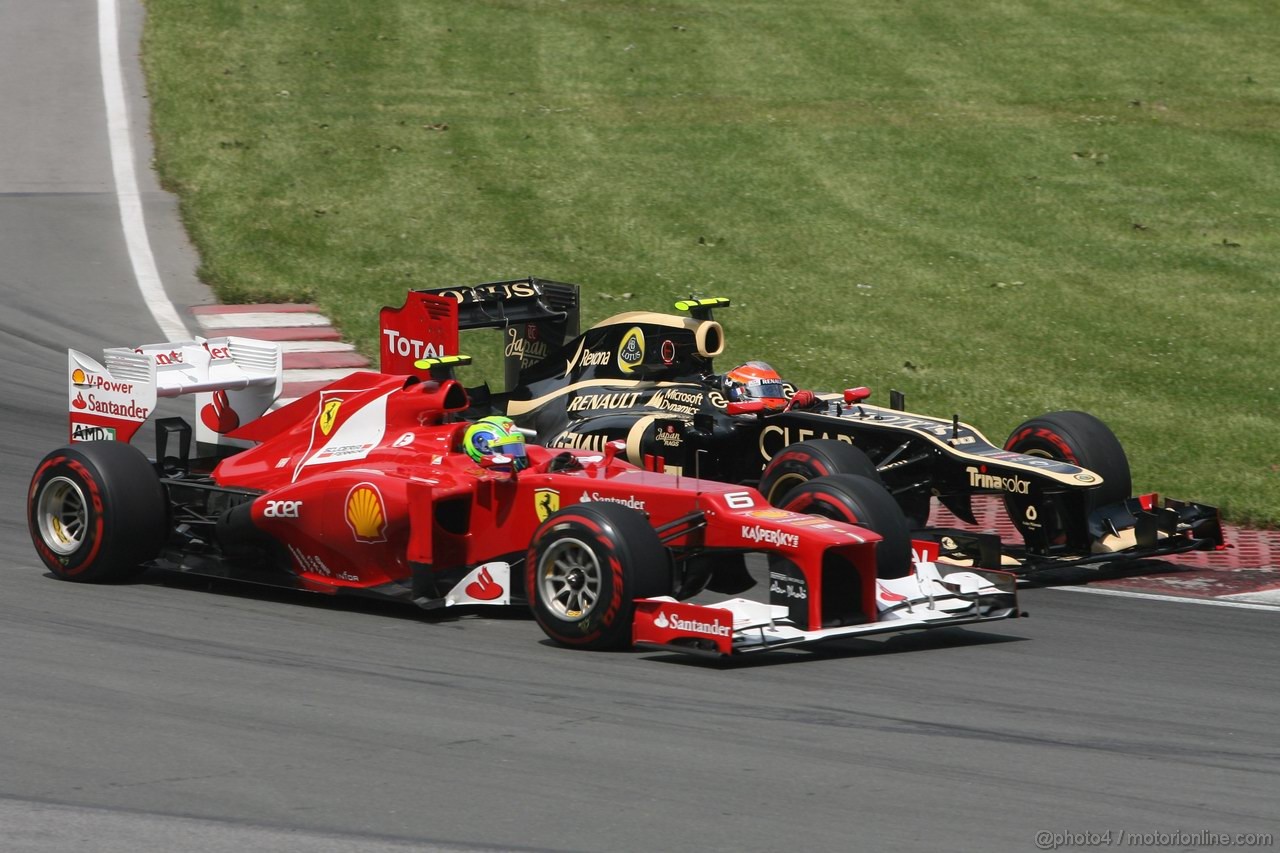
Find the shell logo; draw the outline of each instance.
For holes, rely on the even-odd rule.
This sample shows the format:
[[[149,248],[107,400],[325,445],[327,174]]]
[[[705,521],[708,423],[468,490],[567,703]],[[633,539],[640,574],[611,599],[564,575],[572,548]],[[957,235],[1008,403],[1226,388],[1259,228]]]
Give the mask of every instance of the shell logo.
[[[385,504],[378,488],[371,483],[363,482],[354,486],[348,494],[345,504],[345,518],[357,542],[370,543],[385,542],[386,519]]]
[[[87,375],[83,369],[77,367],[72,371],[71,380],[74,385],[80,386],[84,386],[89,384]]]

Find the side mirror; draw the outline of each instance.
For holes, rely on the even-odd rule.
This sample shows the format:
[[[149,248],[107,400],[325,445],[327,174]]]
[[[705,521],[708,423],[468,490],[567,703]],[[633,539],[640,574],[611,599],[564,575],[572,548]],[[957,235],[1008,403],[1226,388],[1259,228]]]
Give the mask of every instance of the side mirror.
[[[853,404],[861,402],[867,399],[871,396],[871,391],[868,387],[860,386],[850,389],[846,389],[843,393],[843,398],[846,404]]]

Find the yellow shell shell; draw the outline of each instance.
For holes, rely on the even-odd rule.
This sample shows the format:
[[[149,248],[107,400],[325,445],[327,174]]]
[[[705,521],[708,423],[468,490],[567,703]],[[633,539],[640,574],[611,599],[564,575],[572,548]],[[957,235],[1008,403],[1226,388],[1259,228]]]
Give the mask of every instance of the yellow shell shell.
[[[358,539],[369,540],[380,540],[385,524],[384,510],[380,495],[370,486],[359,486],[351,492],[348,498],[346,510],[347,520]]]

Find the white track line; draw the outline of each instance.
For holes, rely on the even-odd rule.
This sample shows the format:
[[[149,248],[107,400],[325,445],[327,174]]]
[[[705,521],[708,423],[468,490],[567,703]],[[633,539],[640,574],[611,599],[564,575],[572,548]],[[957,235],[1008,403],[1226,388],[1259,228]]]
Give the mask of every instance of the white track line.
[[[1069,586],[1047,587],[1054,590],[1109,596],[1141,599],[1184,604],[1206,605],[1231,608],[1280,612],[1280,606],[1260,603],[1249,603],[1237,600],[1227,601],[1220,598],[1205,599],[1136,592],[1124,590]]]
[[[101,70],[114,181],[124,235],[136,282],[145,304],[164,335],[171,341],[191,339],[191,334],[164,290],[149,241],[134,165],[134,155],[119,50],[119,30],[116,0],[98,0],[98,31]]]
[[[307,327],[327,327],[331,325],[329,318],[322,314],[311,312],[241,312],[237,313],[208,313],[200,316],[200,323],[205,329],[222,331],[240,328],[284,328]]]

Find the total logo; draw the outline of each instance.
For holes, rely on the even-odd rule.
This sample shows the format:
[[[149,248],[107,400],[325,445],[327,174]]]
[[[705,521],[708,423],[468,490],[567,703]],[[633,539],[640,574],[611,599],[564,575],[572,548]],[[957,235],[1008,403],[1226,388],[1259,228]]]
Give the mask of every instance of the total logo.
[[[727,637],[731,635],[732,631],[731,627],[717,620],[709,622],[690,619],[683,619],[675,615],[669,616],[660,610],[653,622],[654,626],[659,628],[722,637]]]
[[[411,357],[415,359],[440,357],[444,355],[443,348],[434,344],[407,337],[392,329],[384,329],[383,334],[385,338],[384,344],[390,353],[404,357]]]
[[[263,518],[299,518],[303,504],[302,500],[268,500],[263,511]]]
[[[1006,477],[994,474],[987,474],[985,465],[980,467],[969,466],[965,469],[969,476],[969,483],[971,487],[978,488],[1002,490],[1012,494],[1025,495],[1029,493],[1030,481],[1014,476]]]
[[[800,543],[800,537],[795,534],[761,527],[760,525],[742,525],[741,534],[745,540],[755,543],[765,543],[777,545],[786,548],[797,548]]]

